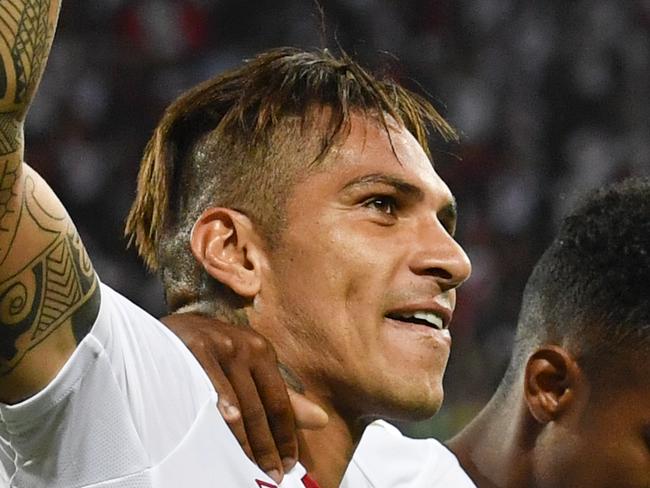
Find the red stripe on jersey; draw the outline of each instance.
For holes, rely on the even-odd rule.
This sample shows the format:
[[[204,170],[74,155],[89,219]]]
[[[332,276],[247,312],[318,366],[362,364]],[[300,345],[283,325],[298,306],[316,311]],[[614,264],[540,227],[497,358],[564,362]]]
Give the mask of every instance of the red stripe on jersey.
[[[277,488],[277,486],[258,479],[255,480],[259,488]]]
[[[307,488],[320,488],[316,481],[311,478],[307,473],[302,479],[303,485]]]

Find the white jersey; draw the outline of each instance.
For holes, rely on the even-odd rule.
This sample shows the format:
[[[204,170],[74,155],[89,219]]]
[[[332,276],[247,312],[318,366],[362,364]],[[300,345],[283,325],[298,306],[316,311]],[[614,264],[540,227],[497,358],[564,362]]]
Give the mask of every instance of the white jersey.
[[[277,485],[246,457],[216,407],[217,395],[200,365],[177,337],[151,316],[106,286],[101,284],[101,307],[94,326],[56,377],[46,388],[26,401],[12,406],[0,404],[0,486],[15,488],[273,488]],[[474,487],[460,468],[454,456],[435,440],[409,440],[386,422],[375,422],[368,427],[340,488],[443,488]],[[285,476],[280,488],[302,488],[315,486],[306,476],[305,469],[299,464]]]
[[[341,488],[477,488],[460,466],[455,455],[439,442],[433,439],[413,439],[403,436],[398,429],[384,421],[375,421],[367,427],[345,475]]]
[[[154,318],[103,284],[100,310],[94,326],[53,381],[41,392],[16,406],[0,405],[0,469],[5,486],[16,488],[240,488],[264,488],[277,485],[246,457],[216,408],[217,396],[205,373],[192,355],[178,339]],[[304,467],[297,465],[284,479],[281,487],[303,488]]]

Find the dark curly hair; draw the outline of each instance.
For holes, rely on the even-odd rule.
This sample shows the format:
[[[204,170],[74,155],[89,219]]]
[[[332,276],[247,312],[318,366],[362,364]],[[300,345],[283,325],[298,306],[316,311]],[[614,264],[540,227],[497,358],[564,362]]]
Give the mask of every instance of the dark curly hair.
[[[546,343],[558,344],[568,348],[576,357],[587,374],[597,377],[603,372],[603,356],[609,359],[637,357],[636,352],[646,356],[650,350],[650,178],[632,178],[596,191],[587,196],[579,207],[564,219],[557,236],[537,264],[526,286],[518,324],[512,361],[506,378],[512,381],[536,346]]]

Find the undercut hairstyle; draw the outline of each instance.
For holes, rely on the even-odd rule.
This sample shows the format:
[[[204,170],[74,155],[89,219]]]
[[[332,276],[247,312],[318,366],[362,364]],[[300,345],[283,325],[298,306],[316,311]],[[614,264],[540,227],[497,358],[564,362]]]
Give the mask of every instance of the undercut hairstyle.
[[[375,78],[344,53],[337,57],[326,50],[305,51],[293,48],[279,48],[261,54],[239,67],[207,81],[183,94],[166,109],[145,150],[138,177],[137,194],[126,224],[126,233],[149,268],[161,273],[168,306],[172,311],[197,302],[225,301],[225,307],[237,306],[237,297],[202,270],[190,252],[190,237],[193,225],[205,209],[215,206],[231,208],[247,214],[268,246],[273,247],[283,229],[286,200],[293,186],[317,167],[333,146],[342,141],[349,130],[350,116],[356,114],[374,119],[387,130],[390,118],[412,133],[429,156],[428,137],[430,128],[447,140],[457,140],[456,133],[427,100],[390,80]]]
[[[541,344],[556,344],[565,347],[573,354],[589,378],[596,381],[614,371],[612,366],[650,354],[650,179],[633,178],[591,193],[580,206],[563,220],[559,233],[537,264],[526,286],[516,334],[513,356],[504,384],[510,384],[519,377],[530,354]]]

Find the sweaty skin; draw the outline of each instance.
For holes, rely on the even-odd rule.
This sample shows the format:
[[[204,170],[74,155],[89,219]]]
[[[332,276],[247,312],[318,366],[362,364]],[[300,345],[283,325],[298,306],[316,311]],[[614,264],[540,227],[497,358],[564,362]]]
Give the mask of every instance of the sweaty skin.
[[[500,389],[477,417],[447,444],[479,488],[648,488],[650,481],[650,380],[645,370],[644,356],[646,349],[625,349],[622,354],[605,357],[597,377],[585,373],[579,356],[568,346],[541,343],[532,350],[512,377],[502,384]],[[646,244],[647,213],[638,198],[646,199],[650,189],[650,181],[645,183],[646,192],[619,209],[611,204],[612,200],[605,200],[608,209],[599,209],[599,218],[611,211],[610,221],[620,222],[622,212],[629,218],[628,227],[636,228],[633,239],[619,239],[615,244],[634,254],[623,263],[615,260],[614,273],[623,265],[637,266],[639,256],[646,256]],[[641,326],[634,338],[641,342],[645,322],[633,322],[630,327]],[[205,320],[199,327],[217,328],[222,325],[213,320]],[[265,434],[249,429],[248,438]],[[600,242],[608,237],[596,234],[590,238]],[[646,297],[642,288],[636,291],[637,296]],[[570,215],[566,221],[576,223],[575,215]],[[265,367],[274,369],[275,363],[267,362]],[[252,398],[242,397],[243,402],[255,402]],[[607,232],[616,226],[603,225]],[[196,317],[185,316],[188,321],[194,322]],[[628,241],[636,242],[638,246],[630,247]],[[611,254],[619,255],[617,246]],[[629,211],[633,205],[637,213]],[[610,283],[603,279],[603,287]],[[556,242],[566,242],[559,237]]]
[[[265,248],[247,216],[227,208],[206,209],[193,228],[192,253],[209,274],[252,303],[245,309],[250,326],[273,344],[279,361],[303,384],[308,398],[324,408],[330,420],[322,431],[306,431],[299,434],[300,460],[323,488],[338,486],[366,425],[378,418],[425,418],[436,412],[442,400],[442,378],[449,353],[450,341],[448,327],[455,304],[455,290],[471,273],[468,258],[453,237],[456,216],[454,198],[413,136],[395,123],[390,124],[390,138],[381,123],[354,114],[346,140],[331,153],[321,167],[295,185],[287,200],[286,223],[279,245],[271,250]]]

